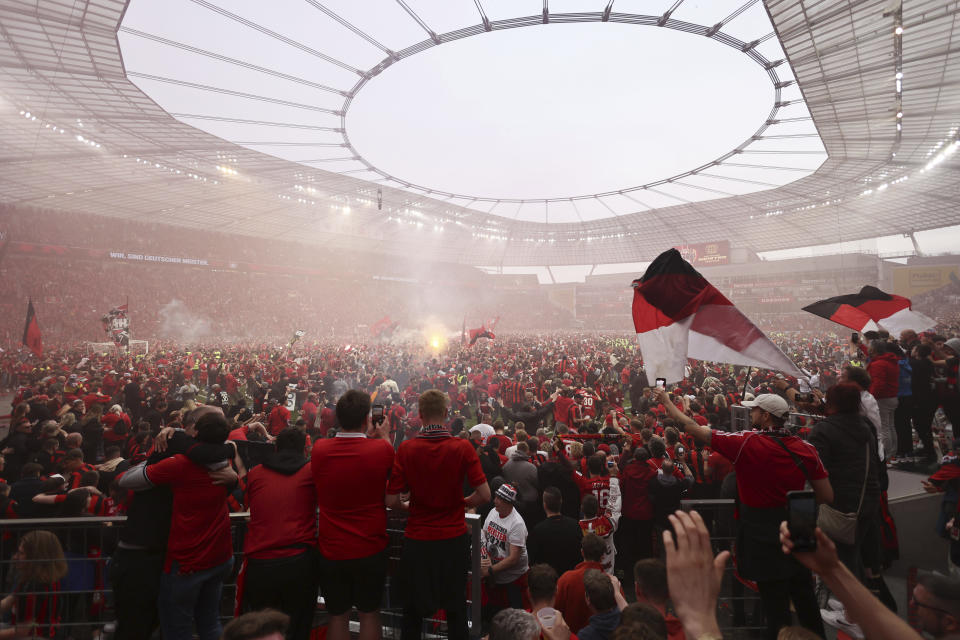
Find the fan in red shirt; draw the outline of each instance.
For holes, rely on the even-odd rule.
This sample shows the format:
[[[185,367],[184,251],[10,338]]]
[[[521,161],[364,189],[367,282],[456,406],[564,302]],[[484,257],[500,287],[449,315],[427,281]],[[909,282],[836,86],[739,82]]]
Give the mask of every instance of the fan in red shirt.
[[[237,614],[269,608],[278,609],[292,618],[287,637],[293,640],[308,640],[311,630],[318,586],[318,568],[316,512],[317,499],[311,467],[304,453],[306,434],[297,428],[286,428],[276,438],[276,451],[267,455],[263,463],[250,470],[244,482],[245,503],[250,512],[250,519],[244,541],[244,560],[237,582],[239,610]]]
[[[310,392],[301,408],[301,418],[304,420],[306,428],[309,432],[314,432],[318,411],[317,398],[317,394],[313,392]]]
[[[819,504],[833,503],[833,491],[825,469],[815,448],[802,440],[781,430],[789,414],[789,406],[782,397],[771,394],[761,394],[743,405],[751,407],[751,423],[760,430],[730,433],[711,430],[685,415],[671,402],[665,389],[659,389],[655,392],[669,414],[683,430],[731,461],[735,471],[740,502],[737,538],[737,569],[740,576],[756,582],[765,607],[767,637],[776,637],[779,628],[791,624],[790,602],[792,601],[801,625],[823,637],[824,630],[810,572],[793,558],[782,553],[779,540],[779,524],[787,519],[786,501],[788,491],[802,490],[809,480]]]
[[[279,432],[288,427],[291,414],[284,404],[278,403],[273,408],[269,414],[268,419],[268,429],[271,435],[276,436]]]
[[[420,637],[423,618],[442,608],[446,611],[449,639],[464,640],[468,637],[466,603],[466,581],[470,544],[463,510],[489,503],[491,494],[477,453],[468,440],[453,437],[444,426],[448,416],[449,398],[439,390],[429,390],[420,395],[418,406],[423,426],[418,436],[401,444],[397,452],[387,491],[387,506],[409,510],[399,570],[400,593],[404,594],[403,638]],[[462,493],[465,481],[475,490],[465,499]],[[400,494],[409,490],[409,501],[402,501]]]
[[[142,465],[130,469],[121,479],[121,489],[142,486],[169,485],[173,491],[173,506],[170,533],[158,601],[163,638],[179,640],[191,638],[194,625],[201,640],[215,640],[222,633],[219,611],[223,582],[229,575],[233,565],[232,545],[226,487],[214,483],[208,468],[198,465],[181,453],[148,466]],[[197,441],[221,445],[226,439],[230,429],[221,411],[204,406],[195,426]],[[205,592],[209,597],[199,598]]]
[[[581,406],[583,414],[588,418],[593,419],[596,417],[598,408],[601,400],[591,388],[587,388],[586,390],[580,391],[582,398],[582,402]]]
[[[569,628],[574,629],[582,629],[588,625],[592,613],[586,602],[583,579],[586,572],[591,569],[603,570],[602,560],[606,550],[606,543],[598,536],[592,533],[587,533],[581,541],[581,552],[584,560],[573,569],[565,572],[558,578],[555,606],[562,614]]]
[[[374,429],[370,394],[351,389],[339,398],[336,407],[336,415],[342,430],[333,438],[319,440],[312,451],[311,464],[319,511],[319,548],[321,556],[321,587],[330,617],[330,632],[338,637],[349,637],[349,620],[352,607],[356,606],[359,613],[361,637],[369,637],[370,630],[380,630],[379,611],[387,570],[387,520],[385,497],[388,476],[394,463],[394,450],[389,441],[389,428],[382,416]]]
[[[601,451],[594,454],[587,459],[587,476],[575,471],[574,479],[580,491],[581,499],[586,495],[591,494],[595,496],[599,503],[599,511],[604,512],[608,506],[610,494],[610,476],[603,476],[603,468],[606,463],[606,457]]]

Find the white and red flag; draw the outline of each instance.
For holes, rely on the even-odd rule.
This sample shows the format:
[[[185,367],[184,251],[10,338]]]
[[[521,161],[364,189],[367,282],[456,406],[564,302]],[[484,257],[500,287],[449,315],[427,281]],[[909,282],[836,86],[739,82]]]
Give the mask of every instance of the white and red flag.
[[[634,281],[633,319],[648,379],[665,378],[669,384],[684,379],[687,358],[757,367],[779,371],[800,377],[806,376],[773,342],[685,260],[676,249],[671,249],[658,256],[640,279]]]

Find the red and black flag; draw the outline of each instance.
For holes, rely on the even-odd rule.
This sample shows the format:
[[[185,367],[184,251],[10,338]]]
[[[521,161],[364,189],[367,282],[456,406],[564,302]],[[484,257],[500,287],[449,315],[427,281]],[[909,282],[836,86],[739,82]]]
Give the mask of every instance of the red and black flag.
[[[496,338],[493,332],[484,327],[481,327],[476,329],[471,329],[469,333],[470,337],[469,344],[471,347],[479,338],[486,338],[492,340]]]
[[[765,368],[805,377],[802,371],[758,328],[686,261],[675,248],[659,255],[640,279],[634,281],[633,319],[647,375],[650,379],[661,377],[670,382],[682,381],[687,358]]]
[[[22,344],[29,348],[32,353],[39,358],[42,358],[42,352],[43,348],[42,341],[42,337],[32,300],[28,302],[28,307],[25,325],[22,340]]]
[[[935,321],[911,309],[911,302],[908,298],[886,293],[874,286],[865,286],[857,293],[838,296],[816,302],[803,308],[803,310],[850,328],[860,332],[874,330],[881,328],[895,334],[907,329],[923,331],[936,325]]]

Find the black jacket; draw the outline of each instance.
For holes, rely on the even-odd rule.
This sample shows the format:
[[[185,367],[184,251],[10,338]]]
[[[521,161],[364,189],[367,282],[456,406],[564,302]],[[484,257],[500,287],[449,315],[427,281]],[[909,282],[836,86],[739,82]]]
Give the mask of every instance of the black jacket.
[[[582,561],[581,550],[582,531],[578,521],[568,516],[558,515],[546,519],[535,526],[528,537],[527,546],[531,565],[538,563],[546,563],[555,569],[558,576],[569,570],[573,569]]]
[[[855,512],[857,508],[865,474],[865,446],[869,446],[869,470],[861,515],[874,513],[879,506],[880,496],[880,463],[875,432],[864,418],[858,414],[833,414],[813,426],[808,441],[816,448],[827,471],[834,494],[833,507],[844,513]]]

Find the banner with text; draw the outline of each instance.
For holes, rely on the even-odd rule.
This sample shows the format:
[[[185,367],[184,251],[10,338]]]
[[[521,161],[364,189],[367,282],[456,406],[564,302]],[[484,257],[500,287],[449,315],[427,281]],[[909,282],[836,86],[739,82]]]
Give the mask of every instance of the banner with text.
[[[674,247],[680,252],[681,256],[695,268],[699,267],[729,264],[730,258],[730,242],[725,240],[708,243],[696,243],[678,246]]]

